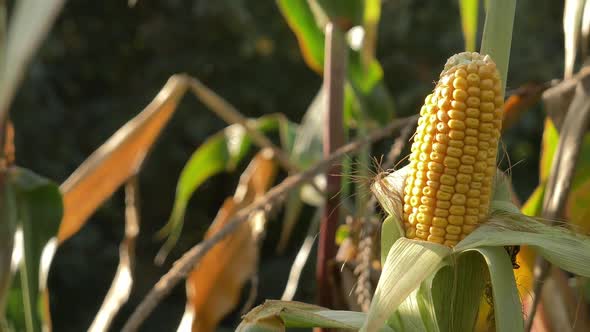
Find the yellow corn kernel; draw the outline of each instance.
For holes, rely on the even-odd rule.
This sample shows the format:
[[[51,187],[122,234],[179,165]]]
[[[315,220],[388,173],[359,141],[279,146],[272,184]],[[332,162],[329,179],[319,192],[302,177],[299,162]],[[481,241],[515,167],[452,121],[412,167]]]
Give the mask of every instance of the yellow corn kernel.
[[[461,183],[459,183],[455,185],[455,192],[463,194],[467,193],[469,190],[469,185]]]
[[[463,225],[464,221],[464,216],[451,215],[447,218],[449,223],[449,224],[454,225],[460,226]]]
[[[444,237],[446,232],[444,228],[446,225],[442,227],[438,226],[432,226],[429,228],[430,234],[435,236]]]
[[[438,200],[436,203],[436,207],[442,209],[446,209],[447,211],[450,207],[451,206],[451,202],[449,201]]]
[[[466,52],[455,55],[448,60],[433,93],[427,96],[420,111],[421,116],[411,149],[409,176],[404,189],[403,222],[406,228],[406,236],[452,246],[474,230],[480,222],[484,222],[488,214],[492,180],[495,175],[497,148],[501,127],[503,103],[502,86],[496,66],[490,58],[476,53]]]

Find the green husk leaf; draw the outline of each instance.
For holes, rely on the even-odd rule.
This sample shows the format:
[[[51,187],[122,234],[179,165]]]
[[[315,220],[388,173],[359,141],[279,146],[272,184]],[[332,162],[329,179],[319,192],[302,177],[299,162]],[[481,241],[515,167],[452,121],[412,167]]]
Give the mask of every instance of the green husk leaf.
[[[426,332],[428,331],[425,324],[420,312],[419,299],[419,288],[411,293],[399,307],[398,312],[398,316],[401,322],[401,326],[403,326],[403,331]]]
[[[496,332],[514,332],[523,331],[524,325],[523,321],[522,308],[517,287],[514,277],[511,260],[506,251],[503,247],[481,247],[473,250],[475,250],[485,259],[489,272],[494,302],[494,312]]]
[[[406,238],[400,238],[394,243],[389,252],[370,307],[367,319],[361,330],[362,331],[374,331],[378,330],[407,297],[427,278],[441,267],[443,260],[451,254],[451,249],[445,246],[427,242],[421,241],[410,240]]]
[[[371,190],[385,211],[390,215],[398,216],[402,206],[403,189],[408,172],[410,170],[408,166],[387,175],[375,181],[371,186]]]
[[[452,264],[444,267],[435,276],[432,287],[432,295],[438,321],[441,331],[472,331],[475,324],[481,299],[485,286],[485,265],[483,259],[478,255],[474,253],[464,253],[453,257]]]
[[[564,227],[548,225],[539,219],[520,214],[501,211],[494,211],[487,222],[478,227],[475,231],[464,239],[455,247],[455,251],[460,251],[488,246],[528,245],[534,247],[536,251],[553,264],[573,273],[583,276],[590,276],[590,258],[587,254],[590,250],[590,238],[573,232]]]
[[[381,265],[384,266],[390,249],[396,241],[400,238],[404,236],[404,231],[399,221],[395,215],[390,215],[382,222],[381,237]]]
[[[313,305],[298,302],[278,301],[270,300],[252,310],[243,317],[243,322],[236,328],[236,332],[278,331],[285,331],[285,327],[304,328],[318,327],[346,329],[359,329],[366,319],[366,313],[347,311],[335,311]],[[385,326],[380,331],[384,332],[388,331],[392,331],[389,327]]]
[[[420,304],[419,302],[422,317],[428,331],[439,332],[440,328],[438,323],[436,311],[434,303],[434,298],[432,293],[432,289],[436,273],[426,279],[422,284],[420,290]]]

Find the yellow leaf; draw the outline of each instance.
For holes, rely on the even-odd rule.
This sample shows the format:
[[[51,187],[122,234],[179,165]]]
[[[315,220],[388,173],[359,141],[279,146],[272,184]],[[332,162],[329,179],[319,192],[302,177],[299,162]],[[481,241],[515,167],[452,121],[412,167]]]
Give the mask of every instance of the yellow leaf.
[[[124,125],[100,147],[61,185],[60,189],[63,195],[64,211],[63,217],[58,234],[58,241],[61,243],[79,231],[91,214],[107,199],[131,176],[137,173],[147,153],[175,110],[179,100],[187,89],[186,83],[181,76],[173,76],[149,105],[139,114]]]
[[[243,285],[255,273],[258,257],[258,247],[257,240],[264,226],[265,218],[263,212],[251,217],[250,222],[241,224],[234,232],[218,243],[205,255],[197,267],[192,271],[187,280],[187,313],[194,318],[192,325],[192,331],[214,331],[219,321],[237,305]],[[228,221],[241,209],[247,206],[266,192],[274,180],[277,168],[270,150],[263,150],[255,156],[246,170],[242,175],[234,196],[225,201],[205,236],[209,238],[224,228]]]

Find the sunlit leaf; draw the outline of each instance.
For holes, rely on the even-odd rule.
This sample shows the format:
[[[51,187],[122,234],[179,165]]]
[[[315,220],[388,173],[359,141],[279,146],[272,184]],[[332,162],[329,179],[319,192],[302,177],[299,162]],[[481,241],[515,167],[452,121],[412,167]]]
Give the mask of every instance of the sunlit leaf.
[[[381,13],[381,0],[366,0],[365,2],[363,19],[364,37],[361,51],[362,61],[365,66],[375,59],[375,55],[377,43],[377,39],[378,25]]]
[[[371,190],[385,211],[390,215],[395,215],[399,216],[402,206],[403,190],[406,178],[410,169],[407,165],[405,167],[380,178],[371,185]]]
[[[529,198],[522,207],[521,210],[522,213],[529,216],[539,216],[542,210],[542,207],[545,189],[545,183],[542,183],[537,187],[529,197]]]
[[[478,10],[479,0],[459,0],[461,17],[462,26],[465,43],[465,51],[475,52],[476,50],[477,31],[478,23]]]
[[[5,50],[5,54],[1,64],[2,71],[0,73],[0,114],[4,115],[16,93],[18,87],[24,76],[26,68],[30,62],[41,42],[45,37],[58,14],[64,4],[64,0],[23,0],[17,2],[10,20],[6,45],[2,45]],[[0,116],[1,120],[5,120],[4,116]]]
[[[297,38],[303,57],[309,67],[321,74],[323,69],[324,55],[324,37],[322,29],[317,25],[312,11],[307,1],[295,0],[278,0],[277,2],[280,10],[292,30]]]
[[[18,262],[22,302],[11,300],[10,306],[17,305],[23,305],[25,317],[8,317],[15,322],[24,321],[27,330],[39,331],[49,318],[42,316],[46,309],[42,310],[43,306],[41,294],[46,284],[49,262],[42,262],[42,256],[44,249],[51,239],[56,236],[63,211],[61,195],[57,186],[52,182],[25,169],[11,168],[8,174],[8,179],[16,195],[18,226],[22,234],[22,245],[14,249],[22,252],[16,255],[22,259]],[[20,308],[8,308],[9,313],[20,313]]]
[[[193,194],[205,180],[216,174],[225,171],[232,171],[244,157],[251,147],[252,141],[241,125],[234,124],[212,136],[200,146],[196,150],[186,164],[181,173],[177,184],[175,200],[171,215],[168,222],[159,233],[160,237],[169,236],[156,258],[156,262],[162,263],[169,252],[174,246],[181,232],[185,213],[189,201]],[[265,132],[281,130],[281,136],[287,136],[295,132],[289,128],[293,125],[282,116],[268,115],[252,121],[254,129]]]
[[[548,84],[544,83],[540,83],[530,82],[511,92],[504,104],[504,111],[502,128],[503,132],[507,129],[512,127],[521,117],[525,112],[531,109],[534,105],[538,103],[541,98],[543,92],[548,88]]]
[[[74,234],[81,228],[92,213],[107,199],[131,176],[137,172],[149,150],[175,110],[178,102],[186,90],[184,83],[180,78],[173,76],[149,105],[139,114],[124,125],[100,147],[62,184],[60,188],[64,196],[64,215],[58,237],[59,241],[63,242]]]
[[[553,264],[573,273],[583,276],[590,276],[590,257],[585,253],[590,252],[590,238],[573,232],[565,228],[548,225],[536,219],[522,215],[499,211],[492,214],[488,221],[480,226],[455,247],[457,251],[486,246],[528,245],[534,247],[536,251]]]
[[[443,260],[451,254],[451,249],[445,246],[427,242],[410,240],[405,238],[400,238],[394,243],[389,252],[370,307],[367,319],[361,330],[362,331],[375,331],[382,327],[389,317],[399,306],[421,283],[424,280],[440,268]]]
[[[571,190],[566,207],[566,215],[569,219],[575,230],[586,234],[590,234],[590,223],[585,215],[587,209],[583,203],[590,196],[590,175],[587,171],[590,167],[590,135],[585,135],[575,172]],[[542,144],[540,171],[540,179],[542,183],[548,178],[553,160],[559,141],[560,135],[550,118],[546,118]],[[542,199],[544,189],[544,185],[542,190],[538,188],[535,192],[536,196],[535,199]],[[537,207],[543,202],[535,200],[528,204],[537,203]]]
[[[355,330],[360,328],[366,318],[366,313],[347,311],[335,311],[313,305],[297,302],[273,301],[266,301],[264,304],[255,308],[243,317],[243,322],[236,328],[236,332],[278,331],[285,331],[286,327],[306,328],[313,327],[337,328],[344,329],[351,329]],[[384,332],[393,330],[385,326],[379,331]]]
[[[260,234],[264,230],[265,216],[262,212],[251,217],[250,222],[241,224],[238,229],[224,239],[207,252],[200,263],[190,274],[187,280],[187,309],[194,318],[192,325],[192,331],[213,331],[220,320],[235,307],[238,303],[243,285],[252,275],[256,269],[258,257],[258,245],[257,240]],[[273,182],[277,169],[270,150],[264,150],[257,154],[241,177],[234,197],[227,199],[219,211],[217,216],[204,237],[209,238],[225,227],[228,221],[241,209],[247,206],[259,197],[263,196]]]
[[[392,99],[383,81],[383,71],[378,61],[374,59],[368,62],[362,60],[362,54],[357,51],[349,51],[349,58],[347,75],[352,86],[359,96],[365,108],[372,125],[381,126],[389,122],[393,116],[394,110]],[[328,17],[321,6],[312,7],[311,4],[318,4],[314,1],[286,0],[278,0],[278,5],[287,22],[297,37],[301,51],[308,66],[320,74],[322,74],[324,58],[324,35],[322,22],[318,22],[318,17]],[[363,2],[357,0],[347,0],[353,8]],[[332,6],[339,7],[340,1],[333,2],[329,0]],[[358,13],[362,15],[363,9],[359,7]],[[344,11],[348,11],[348,6],[342,6]],[[373,8],[373,13],[369,13],[375,19],[375,13]]]
[[[511,0],[496,0],[486,2],[486,15],[482,38],[480,53],[489,55],[495,62],[500,75],[503,86],[501,91],[505,92],[508,78],[508,70],[515,13],[516,11],[516,2]]]

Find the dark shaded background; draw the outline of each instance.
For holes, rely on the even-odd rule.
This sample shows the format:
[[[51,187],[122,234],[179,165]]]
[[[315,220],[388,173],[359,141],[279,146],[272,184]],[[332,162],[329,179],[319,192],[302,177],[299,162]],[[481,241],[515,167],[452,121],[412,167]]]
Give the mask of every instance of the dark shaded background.
[[[295,39],[273,1],[217,0],[139,0],[135,8],[129,8],[124,0],[97,1],[70,0],[31,67],[13,108],[18,163],[60,183],[88,156],[118,128],[146,106],[173,73],[185,72],[198,78],[250,117],[282,111],[293,121],[299,121],[321,84],[321,79],[303,64]],[[138,245],[137,279],[130,302],[123,309],[111,330],[117,331],[131,311],[176,258],[199,241],[224,198],[233,193],[238,173],[216,176],[205,183],[191,201],[182,238],[165,267],[155,267],[152,260],[160,244],[152,235],[166,222],[171,209],[178,174],[191,154],[207,136],[221,129],[225,125],[191,96],[185,98],[155,147],[141,174],[141,232]],[[463,48],[457,1],[385,0],[379,32],[378,56],[384,68],[386,81],[401,116],[416,113],[424,97],[431,89],[446,59]],[[82,331],[88,328],[108,289],[118,262],[118,246],[123,234],[123,197],[120,192],[113,196],[82,230],[58,250],[50,276],[52,313],[55,331]],[[508,91],[532,80],[546,81],[561,76],[563,59],[561,23],[563,2],[520,0],[517,8]],[[537,106],[522,117],[516,126],[503,135],[511,163],[521,162],[511,170],[518,194],[524,200],[536,185],[542,118],[541,108]],[[278,222],[271,223],[260,268],[260,288],[258,300],[280,297],[293,259],[307,226],[306,219],[298,226],[287,256],[276,256],[273,249],[280,227]],[[178,325],[185,303],[184,288],[181,284],[157,309],[143,327],[142,331],[174,331]],[[313,270],[307,268],[305,286],[297,298],[313,302]],[[236,322],[235,314],[224,322],[229,331]]]

